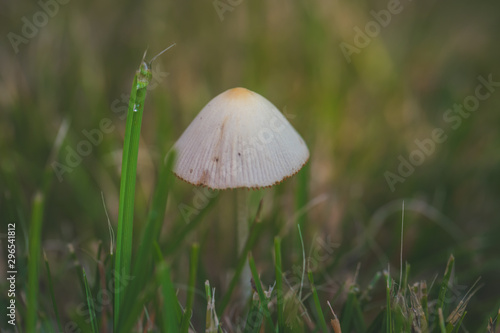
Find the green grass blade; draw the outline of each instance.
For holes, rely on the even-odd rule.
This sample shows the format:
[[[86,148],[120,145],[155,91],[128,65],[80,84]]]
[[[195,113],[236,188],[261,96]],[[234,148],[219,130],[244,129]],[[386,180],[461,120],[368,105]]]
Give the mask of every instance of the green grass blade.
[[[329,332],[327,326],[323,312],[321,306],[316,288],[314,284],[313,275],[312,276],[312,271],[308,270],[308,276],[310,284],[316,310],[318,316],[319,324],[321,328],[324,333],[328,333]]]
[[[147,87],[152,77],[152,73],[147,64],[143,61],[140,66],[139,70],[135,75],[131,92],[127,116],[124,146],[123,151],[120,190],[118,223],[117,234],[117,245],[115,269],[114,320],[115,331],[119,331],[119,322],[121,308],[125,292],[122,292],[123,287],[121,278],[130,276],[131,265],[134,211],[135,189],[137,164],[140,133],[145,99],[147,91]]]
[[[442,308],[438,308],[438,315],[439,323],[440,333],[447,333],[447,331],[445,327],[445,322],[444,320]]]
[[[184,314],[183,314],[180,326],[180,332],[185,332],[187,333],[189,330],[191,317],[192,317],[193,310],[191,309],[185,309]]]
[[[196,284],[197,269],[198,265],[200,248],[199,244],[195,243],[192,246],[190,257],[190,266],[189,277],[188,290],[186,306],[187,309],[191,309],[193,308]]]
[[[29,236],[29,249],[28,272],[27,300],[26,331],[29,332],[35,332],[36,330],[38,305],[39,283],[39,259],[41,247],[41,233],[44,209],[44,197],[39,191],[34,197],[32,208],[32,213]]]
[[[438,298],[437,307],[442,309],[443,308],[450,279],[454,264],[454,257],[455,256],[451,255],[448,261],[443,280],[441,284]]]
[[[386,278],[386,326],[386,331],[387,333],[391,333],[393,332],[392,327],[392,321],[391,314],[392,310],[391,303],[391,294],[392,280],[388,271],[385,271],[384,274]]]
[[[271,318],[270,312],[268,306],[268,300],[264,293],[258,273],[255,264],[254,260],[250,252],[248,256],[250,271],[251,269],[253,279],[255,283],[255,287],[257,291],[260,301],[261,305],[259,306],[262,308],[263,312],[268,324],[272,329],[273,333],[275,330],[275,328]]]
[[[87,279],[86,274],[84,269],[82,269],[82,274],[85,286],[86,296],[90,319],[92,330],[93,333],[97,333],[99,332],[98,328],[97,319],[95,312],[95,308],[93,299],[92,295]]]
[[[274,237],[275,255],[275,264],[276,286],[277,302],[278,324],[278,332],[284,332],[285,327],[284,314],[284,304],[283,281],[282,261],[281,252],[281,237]]]
[[[405,264],[405,270],[402,284],[400,287],[403,291],[403,297],[406,297],[407,288],[409,275],[410,273],[410,263],[409,265],[407,261]]]
[[[172,170],[176,155],[174,149],[167,154],[166,160],[161,167],[154,195],[153,196],[151,208],[145,228],[140,240],[138,249],[135,257],[132,274],[133,278],[128,287],[124,298],[125,300],[122,306],[122,312],[124,317],[128,316],[134,304],[138,300],[137,297],[152,275],[153,269],[154,248],[153,247],[154,242],[158,242],[165,214],[166,206],[169,190],[173,181],[174,177]]]
[[[176,296],[174,287],[171,278],[169,266],[164,263],[160,263],[158,271],[159,281],[161,285],[162,292],[164,303],[162,308],[163,324],[163,332],[168,333],[179,333],[180,323],[177,313],[176,309],[178,306],[178,301]]]
[[[428,323],[430,318],[429,319],[428,302],[427,285],[426,281],[422,281],[421,284],[422,295],[421,302],[422,307],[425,318]]]
[[[137,74],[134,78],[133,85],[130,97],[126,126],[125,138],[122,159],[119,205],[119,213],[117,231],[117,245],[115,261],[115,270],[121,273],[126,273],[127,269],[130,270],[132,239],[133,222],[130,215],[133,214],[133,204],[130,208],[128,197],[130,196],[128,186],[133,186],[129,183],[130,179],[128,170],[129,162],[131,133],[134,115],[134,110],[137,93]],[[114,320],[115,330],[118,331],[118,320],[120,312],[121,302],[121,294],[117,286],[121,283],[115,279],[114,312]],[[133,182],[135,189],[135,179]]]
[[[457,324],[455,326],[452,332],[458,333],[459,331],[464,318],[467,313],[467,311],[464,311],[464,312],[461,317]]]
[[[208,280],[206,280],[205,283],[205,290],[207,302],[206,319],[205,327],[205,331],[208,332],[212,329],[210,329],[211,321],[211,307],[212,297],[210,288],[210,284]]]
[[[360,302],[367,302],[370,298],[371,293],[374,289],[376,285],[380,279],[382,275],[383,274],[379,271],[377,271],[372,279],[366,289],[359,298]]]
[[[412,327],[410,326],[412,325],[408,326],[407,320],[410,320],[410,324],[412,319],[413,318],[405,318],[405,316],[401,307],[398,303],[395,303],[394,308],[392,311],[393,327],[393,331],[396,332],[406,332],[405,327]]]
[[[186,308],[183,316],[181,332],[186,333],[188,332],[191,316],[192,316],[194,300],[196,284],[197,268],[198,267],[199,253],[200,248],[198,244],[193,244],[191,249],[190,258],[190,263],[189,278],[187,294]]]
[[[53,285],[50,268],[46,253],[43,250],[43,255],[45,263],[46,271],[47,271],[48,285],[54,312],[56,319],[56,320],[58,327],[59,332],[63,332],[62,326],[58,309],[57,304],[55,297]]]
[[[349,288],[348,296],[342,312],[341,321],[340,319],[342,331],[349,332],[354,325],[356,331],[366,332],[365,324],[360,305],[357,295],[358,291],[358,287],[354,285]]]

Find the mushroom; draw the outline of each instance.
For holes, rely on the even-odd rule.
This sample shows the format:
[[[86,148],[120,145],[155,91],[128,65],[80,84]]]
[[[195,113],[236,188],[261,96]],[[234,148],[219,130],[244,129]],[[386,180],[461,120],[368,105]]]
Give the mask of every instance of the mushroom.
[[[244,88],[232,88],[220,94],[209,102],[196,117],[181,136],[174,146],[178,155],[174,171],[177,176],[185,181],[198,186],[207,186],[214,189],[247,188],[259,188],[272,186],[295,174],[302,168],[309,158],[309,151],[304,141],[282,114],[275,106],[262,96]]]
[[[309,151],[304,141],[279,110],[270,102],[260,95],[247,89],[238,87],[226,91],[213,98],[198,114],[174,145],[177,152],[177,160],[173,172],[182,180],[197,186],[206,186],[213,189],[251,188],[255,189],[272,186],[297,173],[309,159]],[[238,251],[240,254],[248,237],[248,192],[237,191],[236,195],[238,203]],[[250,273],[248,264],[242,274],[242,282],[248,284]],[[243,287],[247,292],[243,299],[249,296],[250,289]]]

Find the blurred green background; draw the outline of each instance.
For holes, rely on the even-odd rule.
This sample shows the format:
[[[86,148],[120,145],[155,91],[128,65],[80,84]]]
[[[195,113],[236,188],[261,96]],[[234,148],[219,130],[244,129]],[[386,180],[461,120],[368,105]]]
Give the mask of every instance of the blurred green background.
[[[294,222],[302,223],[306,250],[320,239],[336,244],[334,253],[321,266],[323,298],[331,299],[345,281],[352,278],[360,262],[359,284],[366,284],[376,272],[389,267],[398,276],[402,200],[406,203],[403,259],[412,265],[410,282],[441,276],[450,253],[456,255],[455,288],[459,299],[480,275],[483,286],[472,299],[464,325],[474,332],[500,307],[500,88],[498,84],[473,112],[453,123],[444,118],[446,111],[475,93],[479,76],[500,82],[498,33],[500,29],[500,3],[496,1],[402,1],[386,23],[365,37],[366,46],[356,43],[357,27],[365,32],[366,24],[376,20],[370,11],[379,12],[397,4],[393,1],[228,1],[71,1],[46,9],[35,1],[3,1],[1,5],[0,78],[1,234],[5,236],[7,223],[17,222],[20,263],[25,256],[32,197],[41,187],[49,187],[41,242],[52,266],[56,297],[64,318],[71,318],[81,299],[66,244],[72,243],[82,264],[91,266],[99,240],[109,246],[108,225],[101,197],[102,191],[112,223],[116,230],[121,156],[125,123],[122,117],[134,75],[147,48],[148,59],[173,43],[177,45],[156,60],[153,84],[147,95],[138,165],[136,231],[141,231],[156,182],[158,166],[169,148],[206,103],[224,90],[241,85],[266,97],[282,111],[307,142],[311,153],[310,163],[299,175],[272,189],[254,192],[254,213],[258,197],[264,197],[263,219],[268,225],[254,252],[264,282],[273,284],[272,238],[280,232],[284,238],[284,266],[290,268],[301,261]],[[180,283],[187,278],[188,245],[193,241],[201,242],[200,291],[208,278],[222,296],[236,259],[234,193],[225,192],[171,260],[174,266],[173,280]],[[426,140],[440,127],[447,137],[402,181],[389,186],[385,172],[397,174],[401,156],[406,160],[419,149],[414,140]],[[176,179],[169,201],[162,236],[164,247],[181,221],[180,204],[193,206],[194,188]],[[102,119],[110,119],[112,128],[71,171],[57,175],[53,168],[54,161],[67,166],[68,151],[77,149],[88,131],[100,129]],[[57,156],[50,156],[58,132],[65,121],[70,128]],[[42,286],[41,308],[50,316],[50,300]],[[203,299],[196,297],[200,313],[194,313],[194,322],[204,322]],[[358,48],[347,59],[342,52],[341,42]],[[22,293],[26,270],[19,267],[18,288]],[[4,268],[6,256],[4,246],[0,263]],[[30,30],[26,22],[40,24]],[[333,305],[341,309],[342,297]],[[296,203],[309,203],[304,209]]]

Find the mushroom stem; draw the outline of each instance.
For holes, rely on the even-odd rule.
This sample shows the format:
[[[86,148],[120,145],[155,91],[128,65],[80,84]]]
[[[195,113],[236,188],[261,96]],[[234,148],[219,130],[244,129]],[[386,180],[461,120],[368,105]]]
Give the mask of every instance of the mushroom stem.
[[[241,255],[243,251],[249,236],[249,211],[248,207],[249,201],[249,191],[246,189],[236,189],[237,205],[237,241],[238,255]],[[251,277],[251,273],[248,261],[247,259],[244,267],[241,274],[240,278],[241,300],[242,304],[245,304],[250,296],[251,292],[250,283]]]

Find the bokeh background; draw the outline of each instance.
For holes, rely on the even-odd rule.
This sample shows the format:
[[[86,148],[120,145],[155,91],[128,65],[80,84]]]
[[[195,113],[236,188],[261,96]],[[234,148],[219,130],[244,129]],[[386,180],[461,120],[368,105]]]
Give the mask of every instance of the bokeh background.
[[[442,275],[450,253],[457,259],[452,288],[460,299],[479,276],[482,287],[471,300],[464,326],[471,331],[479,330],[500,307],[500,86],[453,129],[443,117],[446,111],[475,93],[479,76],[500,82],[498,34],[500,30],[500,7],[498,1],[399,1],[399,10],[362,48],[355,40],[357,27],[364,31],[366,24],[375,19],[370,12],[387,10],[395,1],[329,0],[299,1],[80,1],[70,0],[48,10],[35,1],[1,1],[0,108],[1,235],[5,235],[7,223],[17,222],[20,263],[25,256],[32,197],[37,190],[48,189],[41,243],[52,265],[57,300],[65,319],[74,317],[75,307],[82,302],[67,245],[74,245],[79,259],[91,271],[98,242],[109,245],[110,238],[101,196],[102,191],[112,225],[116,228],[121,158],[125,122],[122,116],[134,75],[147,48],[149,58],[176,42],[176,46],[157,59],[145,109],[139,157],[136,209],[136,231],[141,231],[156,183],[158,167],[169,148],[210,98],[239,85],[264,95],[282,111],[308,144],[311,152],[310,163],[295,177],[274,188],[256,192],[250,211],[256,212],[258,199],[263,197],[263,220],[267,225],[253,253],[265,282],[273,284],[272,238],[279,233],[284,237],[284,266],[289,269],[302,262],[295,223],[302,224],[306,251],[321,239],[336,248],[329,258],[318,264],[322,297],[330,300],[359,267],[358,282],[365,286],[377,271],[389,268],[396,278],[399,272],[401,208],[405,200],[404,260],[411,264],[410,283]],[[201,243],[202,251],[199,287],[208,278],[222,296],[236,261],[234,192],[220,192],[218,201],[170,259],[173,263],[174,281],[181,282],[187,278],[188,247],[193,240]],[[176,179],[171,192],[161,238],[165,247],[179,225],[185,224],[178,207],[191,206],[196,195],[193,187]],[[418,147],[414,140],[427,140],[438,127],[447,135],[412,173],[390,188],[385,172],[397,173],[401,155],[406,160]],[[110,119],[112,127],[81,161],[59,177],[52,166],[55,161],[67,166],[68,152],[86,139],[84,132],[99,129],[102,119]],[[194,327],[203,330],[204,300],[197,296]],[[52,154],[58,132],[67,125],[67,134],[57,155]],[[40,311],[50,317],[50,299],[42,290]],[[358,45],[358,51],[345,58],[340,44]],[[26,269],[21,267],[18,283],[21,294],[26,280]],[[5,243],[2,239],[1,268],[5,265]],[[27,21],[41,25],[34,30],[25,27]],[[340,309],[343,301],[340,296],[333,305]]]

